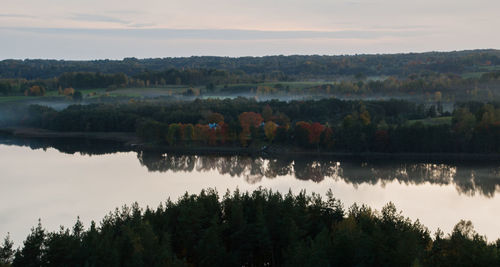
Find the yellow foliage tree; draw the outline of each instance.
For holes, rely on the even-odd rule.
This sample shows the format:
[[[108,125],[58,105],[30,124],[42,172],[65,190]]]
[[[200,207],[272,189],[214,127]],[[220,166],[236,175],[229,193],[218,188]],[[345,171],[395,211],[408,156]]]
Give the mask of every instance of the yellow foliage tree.
[[[277,126],[273,121],[269,121],[265,123],[264,128],[265,134],[268,139],[268,140],[272,142],[274,139],[276,134]]]
[[[360,112],[359,118],[362,122],[365,125],[369,125],[371,122],[371,117],[368,111],[367,112],[366,110],[361,113]]]
[[[67,88],[66,87],[63,91],[63,95],[67,96],[71,96],[75,93],[75,89],[71,87]]]

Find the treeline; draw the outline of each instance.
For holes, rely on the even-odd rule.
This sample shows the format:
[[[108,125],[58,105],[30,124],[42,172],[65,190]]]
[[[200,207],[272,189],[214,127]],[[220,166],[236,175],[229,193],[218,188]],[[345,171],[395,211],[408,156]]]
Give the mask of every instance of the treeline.
[[[259,102],[243,98],[230,100],[196,100],[192,102],[150,103],[108,104],[74,105],[60,111],[44,106],[30,106],[26,111],[16,107],[1,113],[16,117],[14,124],[60,131],[115,132],[134,132],[145,141],[154,144],[176,146],[259,146],[270,145],[328,152],[447,153],[500,153],[500,142],[497,137],[500,133],[500,107],[498,103],[484,104],[477,102],[460,103],[453,113],[443,112],[439,105],[426,106],[400,100],[382,101],[345,101],[334,99],[327,99],[316,101],[294,101],[290,102],[274,101]],[[429,124],[422,120],[448,115],[448,123]]]
[[[0,249],[0,265],[5,266],[383,266],[500,266],[500,239],[494,244],[489,244],[484,237],[475,232],[471,222],[460,221],[447,237],[439,229],[433,237],[422,223],[405,218],[390,202],[379,213],[366,206],[353,205],[348,210],[328,191],[326,200],[317,194],[307,195],[303,192],[297,195],[290,193],[284,195],[268,190],[260,189],[251,193],[227,192],[221,200],[215,190],[202,191],[199,195],[185,195],[176,202],[168,201],[155,209],[141,209],[137,204],[117,210],[104,218],[98,227],[93,221],[87,231],[79,220],[71,229],[63,228],[56,232],[47,232],[40,224],[33,229],[19,249],[14,250],[12,242],[7,237]]]
[[[294,93],[299,93],[313,95],[322,94],[326,95],[347,94],[368,95],[372,94],[393,95],[401,95],[412,96],[429,94],[431,98],[438,101],[445,100],[451,101],[450,97],[461,96],[465,95],[472,96],[482,96],[486,99],[491,99],[495,95],[500,95],[500,71],[486,72],[477,78],[464,78],[458,75],[449,73],[445,74],[435,73],[428,73],[412,74],[405,78],[399,79],[395,77],[391,77],[381,80],[367,80],[343,81],[306,88]]]
[[[112,74],[121,73],[132,76],[145,72],[157,72],[169,69],[214,69],[237,73],[241,72],[251,75],[266,75],[272,73],[281,73],[286,76],[296,79],[310,79],[337,76],[353,76],[358,74],[372,76],[399,76],[404,77],[414,73],[418,73],[428,71],[442,73],[451,73],[460,74],[466,72],[476,72],[481,71],[488,67],[500,65],[500,52],[496,50],[475,50],[471,51],[443,52],[374,55],[316,56],[277,56],[232,58],[226,57],[195,57],[146,59],[126,58],[122,60],[65,61],[61,60],[6,60],[0,61],[0,78],[49,79],[59,76],[67,72],[88,72]]]
[[[67,88],[74,88],[78,90],[85,89],[98,89],[103,88],[109,90],[128,87],[157,87],[169,85],[202,86],[209,92],[214,91],[217,85],[225,85],[233,83],[258,83],[268,81],[287,81],[287,77],[278,73],[263,74],[258,76],[241,73],[231,73],[223,70],[207,69],[187,69],[183,70],[175,69],[169,69],[164,71],[149,72],[143,72],[133,76],[128,76],[122,73],[108,74],[89,72],[66,72],[55,78],[30,80],[24,79],[0,79],[0,95],[20,95],[34,87],[37,86],[45,91],[63,90]]]
[[[246,118],[240,116],[244,113],[262,117],[263,122],[272,121],[281,126],[292,126],[299,121],[311,121],[334,126],[343,121],[344,117],[360,110],[364,109],[371,114],[371,121],[384,121],[390,124],[402,122],[409,119],[421,119],[427,117],[428,110],[425,106],[402,100],[359,102],[361,101],[346,101],[335,99],[284,102],[276,100],[260,102],[253,99],[239,98],[233,99],[197,99],[193,101],[151,102],[140,102],[121,104],[105,104],[73,105],[61,111],[57,111],[49,107],[34,105],[23,111],[18,107],[12,106],[19,109],[15,112],[20,116],[19,123],[60,131],[111,131],[132,132],[136,131],[137,122],[155,121],[167,125],[174,123],[189,124],[205,124],[223,122],[235,130],[242,129],[240,118]]]
[[[405,78],[390,77],[378,80],[368,80],[363,78],[327,83],[316,86],[291,87],[285,83],[289,78],[281,74],[273,73],[257,77],[240,73],[238,74],[212,69],[188,69],[184,70],[170,69],[162,72],[146,72],[130,77],[124,74],[78,73],[64,73],[60,77],[46,80],[0,79],[0,95],[23,95],[38,96],[43,95],[48,91],[56,91],[106,88],[108,90],[129,87],[135,88],[152,87],[163,87],[169,85],[198,86],[197,93],[239,94],[262,96],[298,96],[302,95],[313,96],[365,96],[374,95],[416,97],[420,99],[450,102],[461,99],[489,100],[494,97],[500,95],[500,71],[487,72],[476,78],[464,78],[458,75],[452,74],[427,73],[413,74]]]
[[[500,153],[500,142],[497,137],[500,133],[500,107],[498,103],[486,104],[471,102],[460,104],[452,114],[445,112],[437,105],[426,106],[400,100],[382,101],[345,101],[334,99],[327,99],[316,101],[294,101],[288,102],[274,101],[260,102],[243,98],[230,100],[202,100],[159,103],[143,102],[124,104],[108,104],[74,105],[60,111],[44,106],[30,106],[28,110],[12,112],[18,118],[15,124],[61,131],[114,132],[134,132],[146,142],[155,145],[164,145],[182,147],[212,146],[261,147],[272,145],[270,149],[296,148],[310,151],[333,152],[437,153]],[[438,118],[445,115],[443,123],[425,123],[425,119]]]
[[[0,79],[0,95],[20,95],[30,90],[35,86],[40,88],[44,91],[61,91],[67,88],[74,88],[78,90],[85,89],[95,89],[102,88],[110,90],[127,87],[146,87],[172,85],[208,85],[213,87],[217,84],[230,82],[232,81],[237,82],[241,79],[232,77],[227,72],[221,71],[199,69],[179,70],[172,69],[162,72],[147,72],[131,77],[122,73],[112,74],[108,74],[88,72],[67,72],[55,78],[30,80],[24,79]]]
[[[244,147],[251,145],[257,146],[274,145],[272,149],[280,149],[301,148],[307,151],[332,152],[371,152],[394,153],[500,153],[500,142],[497,138],[500,134],[500,109],[494,109],[483,114],[482,119],[476,122],[467,112],[460,109],[455,112],[452,120],[453,124],[444,123],[435,125],[420,122],[399,124],[388,124],[382,120],[378,122],[372,121],[370,113],[362,109],[346,116],[341,123],[334,125],[311,122],[299,121],[293,124],[286,124],[287,120],[272,117],[266,121],[259,113],[249,112],[240,113],[238,124],[227,124],[223,122],[214,123],[217,127],[211,128],[210,123],[206,124],[175,123],[167,124],[151,120],[138,122],[136,130],[138,135],[146,141],[173,146],[215,146],[236,145]]]

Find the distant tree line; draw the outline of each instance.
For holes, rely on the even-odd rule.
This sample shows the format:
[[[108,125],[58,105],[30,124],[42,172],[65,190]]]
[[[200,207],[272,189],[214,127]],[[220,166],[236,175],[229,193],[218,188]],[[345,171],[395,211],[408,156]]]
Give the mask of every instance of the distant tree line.
[[[284,195],[268,190],[260,189],[251,193],[227,192],[221,200],[215,190],[202,191],[199,195],[185,195],[175,202],[169,201],[155,209],[141,209],[137,204],[119,209],[105,217],[98,227],[93,221],[87,230],[78,219],[73,228],[63,228],[55,232],[47,232],[40,224],[33,229],[17,251],[8,237],[0,247],[0,265],[5,266],[383,266],[500,266],[500,239],[496,243],[488,243],[484,237],[476,233],[471,222],[463,221],[458,223],[447,237],[439,229],[433,237],[422,223],[405,218],[390,202],[379,213],[366,206],[353,205],[348,210],[328,191],[326,200],[317,195],[307,195],[303,192],[297,195],[290,193]]]
[[[488,100],[500,95],[500,71],[487,72],[478,77],[464,78],[455,74],[425,73],[413,74],[405,78],[388,77],[383,79],[373,80],[345,80],[314,86],[304,86],[297,88],[291,88],[285,82],[290,78],[282,75],[264,75],[260,77],[244,74],[238,74],[212,69],[170,69],[165,71],[153,72],[144,72],[131,77],[124,74],[108,74],[84,72],[65,73],[56,78],[42,80],[10,79],[0,79],[0,94],[5,96],[14,95],[42,96],[49,91],[56,91],[63,92],[68,89],[77,91],[85,89],[102,89],[113,90],[119,88],[126,88],[163,87],[168,85],[197,86],[196,94],[216,92],[223,95],[240,94],[260,96],[298,96],[302,95],[327,97],[332,96],[362,96],[373,95],[413,97],[417,96],[421,100],[453,102],[460,99],[467,99]],[[184,93],[187,95],[196,95],[192,89]]]
[[[267,81],[285,81],[288,79],[281,75],[268,74],[256,76],[248,75],[242,73],[236,74],[225,71],[212,69],[189,69],[183,70],[173,69],[169,69],[164,71],[150,72],[143,72],[133,76],[128,76],[122,73],[108,74],[89,72],[66,72],[57,77],[46,79],[41,79],[29,80],[22,78],[16,78],[0,79],[0,95],[6,96],[13,95],[20,95],[35,88],[41,88],[44,93],[36,94],[29,94],[30,96],[39,95],[44,95],[46,91],[50,91],[63,90],[67,88],[74,88],[79,90],[86,89],[104,89],[111,90],[119,88],[132,87],[159,87],[169,85],[202,86],[208,91],[214,91],[217,85],[225,85],[233,83],[257,83]]]
[[[127,58],[120,60],[65,61],[61,60],[6,60],[0,61],[0,78],[22,78],[30,80],[55,78],[67,72],[89,72],[111,74],[122,73],[128,76],[133,76],[145,72],[156,72],[171,69],[214,69],[227,71],[233,73],[241,72],[250,75],[267,75],[273,73],[278,73],[296,79],[327,77],[338,75],[343,76],[398,76],[405,77],[413,73],[419,73],[427,71],[442,73],[452,73],[459,74],[467,72],[477,72],[489,67],[500,65],[500,52],[496,50],[473,50],[471,51],[443,52],[374,55],[318,56],[320,55],[302,56],[298,55],[290,56],[242,57],[237,58],[204,56],[204,57],[166,58],[146,59]]]

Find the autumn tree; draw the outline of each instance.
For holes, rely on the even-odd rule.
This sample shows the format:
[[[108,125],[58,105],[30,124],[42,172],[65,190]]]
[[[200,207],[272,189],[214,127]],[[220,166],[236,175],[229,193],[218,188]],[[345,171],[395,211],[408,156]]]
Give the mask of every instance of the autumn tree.
[[[371,117],[369,112],[367,111],[365,106],[363,104],[360,108],[359,113],[359,118],[363,124],[363,125],[367,125],[371,123]]]
[[[222,144],[226,143],[227,139],[228,141],[229,135],[228,137],[229,131],[229,127],[227,123],[221,122],[217,128],[216,130],[220,141]]]
[[[334,139],[333,134],[334,134],[332,128],[327,125],[326,125],[324,129],[321,134],[320,139],[320,143],[323,148],[330,149],[333,147],[334,143]]]
[[[272,142],[274,139],[276,135],[276,131],[278,127],[277,126],[273,121],[268,121],[267,123],[266,121],[264,128],[265,134],[268,140]]]
[[[71,96],[75,93],[75,89],[71,87],[67,87],[69,88],[65,88],[62,92],[63,95],[66,96]]]
[[[325,128],[324,126],[317,122],[310,124],[308,139],[310,144],[313,145],[318,145],[320,142],[320,137]]]
[[[263,120],[262,116],[258,113],[252,112],[244,112],[239,115],[239,120],[242,130],[241,134],[240,135],[240,140],[242,144],[242,145],[246,145],[247,141],[249,138],[251,132],[251,128],[255,129],[259,128],[263,121]]]
[[[46,91],[44,87],[37,85],[33,85],[35,86],[32,86],[24,92],[25,96],[44,96]]]
[[[196,124],[194,128],[194,140],[195,140],[204,144],[207,144],[208,142],[208,136],[210,129],[208,125],[204,124]]]

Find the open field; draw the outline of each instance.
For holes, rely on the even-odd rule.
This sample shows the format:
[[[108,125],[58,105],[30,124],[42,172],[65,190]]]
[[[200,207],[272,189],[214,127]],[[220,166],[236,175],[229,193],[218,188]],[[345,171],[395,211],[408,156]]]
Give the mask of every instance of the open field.
[[[28,97],[22,96],[4,96],[0,97],[0,103],[5,103],[19,101],[25,100]]]
[[[409,120],[408,123],[411,124],[417,123],[419,122],[424,124],[425,125],[443,125],[441,124],[451,125],[452,120],[452,116],[446,116],[444,117],[428,118],[416,120]]]

